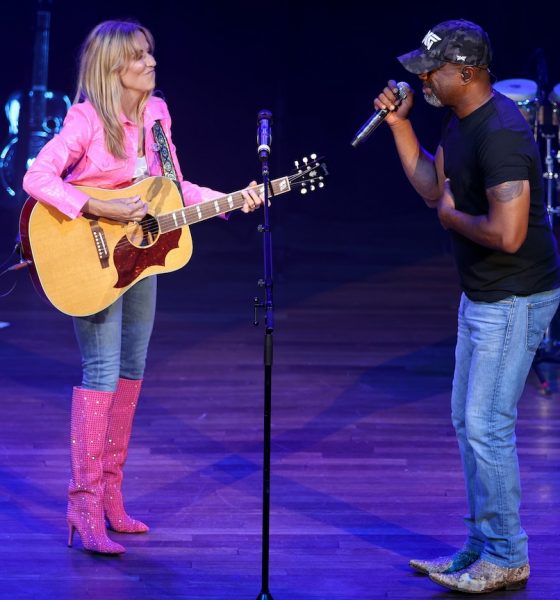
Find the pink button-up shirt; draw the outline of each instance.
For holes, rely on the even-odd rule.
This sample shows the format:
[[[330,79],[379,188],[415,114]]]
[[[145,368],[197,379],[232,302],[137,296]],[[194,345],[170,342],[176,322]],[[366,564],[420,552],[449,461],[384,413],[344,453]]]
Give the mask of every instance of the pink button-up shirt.
[[[75,105],[69,109],[60,133],[46,144],[28,170],[23,181],[24,190],[35,199],[50,204],[71,218],[78,217],[89,196],[74,186],[79,185],[113,189],[129,185],[133,180],[138,152],[138,126],[122,115],[121,119],[125,134],[125,150],[127,158],[119,159],[110,154],[105,146],[103,125],[91,103],[86,101]],[[155,120],[160,120],[170,146],[173,162],[183,193],[186,205],[195,204],[221,196],[221,192],[199,186],[184,180],[178,162],[175,147],[171,140],[171,120],[166,103],[161,98],[151,97],[146,106],[144,114],[145,142],[145,154],[150,175],[162,175],[163,171],[152,133],[152,127]]]

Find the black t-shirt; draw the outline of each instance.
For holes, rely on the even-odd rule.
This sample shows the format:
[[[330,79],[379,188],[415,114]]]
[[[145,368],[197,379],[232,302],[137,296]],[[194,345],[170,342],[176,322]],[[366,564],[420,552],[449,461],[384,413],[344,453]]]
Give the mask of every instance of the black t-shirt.
[[[560,287],[560,272],[557,248],[544,202],[542,169],[538,148],[528,124],[512,100],[495,91],[494,97],[462,120],[451,113],[444,123],[442,139],[445,177],[449,178],[457,210],[475,216],[488,214],[489,206],[486,194],[486,189],[508,181],[528,180],[530,185],[530,209],[527,238],[518,251],[512,254],[484,247],[451,230],[454,253],[460,276],[462,288],[470,299],[476,301],[494,302],[514,294],[523,296]]]

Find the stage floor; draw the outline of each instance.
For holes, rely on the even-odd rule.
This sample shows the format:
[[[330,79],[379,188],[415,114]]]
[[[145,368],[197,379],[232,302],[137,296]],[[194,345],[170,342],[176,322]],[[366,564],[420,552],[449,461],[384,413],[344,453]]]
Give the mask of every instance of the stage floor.
[[[0,320],[11,324],[0,330],[0,547],[0,599],[235,600],[256,598],[260,589],[263,377],[262,364],[263,328],[251,327],[254,283],[261,276],[258,244],[229,232],[215,247],[206,242],[191,268],[160,278],[160,302],[143,393],[138,410],[125,477],[128,510],[152,527],[147,535],[110,534],[128,549],[120,558],[85,553],[77,538],[74,549],[66,547],[65,494],[68,478],[69,401],[72,385],[79,384],[79,363],[70,320],[40,302],[24,278],[13,295],[0,301]],[[455,331],[455,311],[459,293],[450,256],[411,250],[390,262],[381,250],[372,251],[367,224],[310,248],[286,244],[276,286],[277,307],[274,340],[270,591],[275,600],[422,599],[456,597],[408,568],[409,558],[443,555],[462,543],[465,506],[461,468],[450,420],[449,401]],[[532,373],[519,408],[518,439],[524,491],[523,520],[530,537],[532,575],[526,590],[502,595],[520,600],[557,598],[560,509],[560,395],[542,396]],[[383,226],[374,232],[383,247]],[[216,235],[227,227],[218,223]],[[350,249],[344,254],[344,235]]]

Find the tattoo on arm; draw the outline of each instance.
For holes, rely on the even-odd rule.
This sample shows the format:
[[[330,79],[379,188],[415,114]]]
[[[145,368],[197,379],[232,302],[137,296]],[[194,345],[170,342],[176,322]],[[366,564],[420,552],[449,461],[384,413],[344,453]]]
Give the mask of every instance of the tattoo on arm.
[[[496,186],[487,189],[487,194],[489,199],[497,201],[497,202],[506,203],[520,196],[523,188],[523,181],[512,181],[510,182],[505,182]]]

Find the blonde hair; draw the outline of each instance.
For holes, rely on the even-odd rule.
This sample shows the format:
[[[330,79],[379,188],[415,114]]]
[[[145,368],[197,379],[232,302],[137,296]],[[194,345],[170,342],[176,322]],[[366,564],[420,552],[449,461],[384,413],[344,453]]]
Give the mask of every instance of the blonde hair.
[[[120,75],[130,62],[138,57],[139,49],[135,39],[135,34],[140,31],[145,37],[152,52],[154,47],[153,36],[145,27],[134,21],[106,21],[101,23],[92,30],[83,44],[80,56],[77,90],[74,102],[80,102],[87,99],[92,103],[103,124],[107,150],[116,158],[125,158],[124,137],[124,130],[119,118],[122,111],[121,101],[123,90]],[[137,109],[137,118],[141,115],[152,92],[147,92],[141,100]]]

